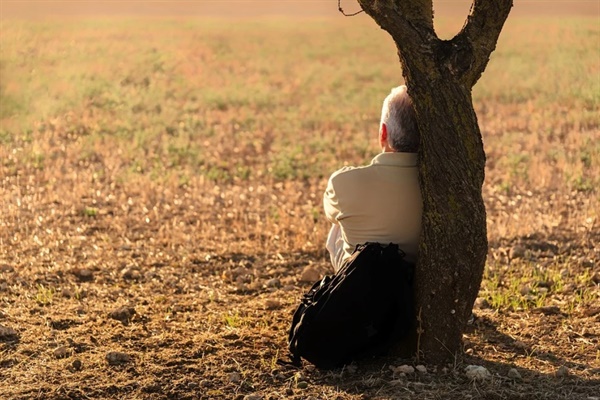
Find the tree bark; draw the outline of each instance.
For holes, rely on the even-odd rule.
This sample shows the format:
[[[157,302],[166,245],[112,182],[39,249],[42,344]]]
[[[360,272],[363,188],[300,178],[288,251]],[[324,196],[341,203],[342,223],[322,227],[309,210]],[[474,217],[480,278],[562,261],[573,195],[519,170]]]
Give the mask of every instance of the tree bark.
[[[455,356],[460,346],[462,335],[480,287],[488,249],[485,207],[482,196],[485,167],[485,153],[476,115],[473,108],[471,90],[485,69],[504,23],[512,6],[512,0],[475,0],[471,12],[463,29],[450,41],[439,40],[433,28],[432,0],[358,0],[364,11],[391,35],[397,47],[405,81],[414,104],[421,135],[419,154],[419,173],[424,204],[419,261],[416,271],[415,282],[416,313],[418,317],[416,337],[407,350],[431,363],[443,363]],[[400,354],[407,354],[405,349],[398,349]]]

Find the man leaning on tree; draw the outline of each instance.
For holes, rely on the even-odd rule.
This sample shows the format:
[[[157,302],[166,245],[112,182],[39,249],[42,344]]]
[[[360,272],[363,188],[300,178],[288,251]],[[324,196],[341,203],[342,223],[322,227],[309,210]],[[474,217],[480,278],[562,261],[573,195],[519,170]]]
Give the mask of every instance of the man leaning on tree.
[[[345,167],[333,173],[330,178],[324,196],[324,206],[326,217],[332,224],[327,241],[327,247],[336,273],[350,257],[357,245],[372,242],[384,244],[395,243],[406,255],[406,261],[416,262],[421,228],[422,201],[418,177],[417,154],[419,143],[419,133],[414,109],[405,85],[393,89],[384,101],[383,105],[378,138],[382,152],[375,157],[369,165],[358,167]]]

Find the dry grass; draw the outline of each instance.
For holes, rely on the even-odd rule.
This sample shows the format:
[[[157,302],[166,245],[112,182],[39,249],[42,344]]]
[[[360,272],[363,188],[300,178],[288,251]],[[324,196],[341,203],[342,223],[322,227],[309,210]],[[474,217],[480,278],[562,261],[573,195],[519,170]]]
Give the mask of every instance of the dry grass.
[[[510,23],[474,96],[488,155],[488,168],[484,194],[488,209],[490,255],[474,323],[465,336],[465,350],[447,370],[398,378],[387,367],[411,360],[385,360],[331,373],[283,368],[275,360],[285,355],[285,339],[291,311],[308,285],[298,278],[307,265],[327,274],[329,264],[323,246],[328,227],[321,213],[321,196],[328,174],[342,165],[364,163],[374,155],[379,103],[400,75],[394,49],[386,36],[367,21],[312,19],[298,24],[276,19],[254,21],[192,20],[27,22],[3,21],[1,40],[0,221],[0,326],[16,331],[0,330],[0,380],[3,398],[240,398],[253,393],[268,398],[379,399],[457,399],[461,398],[584,399],[597,395],[600,382],[599,324],[600,240],[599,216],[600,150],[598,27],[596,19],[515,20]],[[462,367],[471,363],[487,365],[494,377],[483,383],[468,382]],[[125,352],[131,360],[111,366],[105,357],[109,351]],[[135,314],[112,319],[108,313],[122,306],[133,306]],[[506,378],[510,367],[520,370],[522,381]],[[571,370],[567,377],[553,376],[563,364]],[[297,388],[300,381],[309,381],[308,389]]]

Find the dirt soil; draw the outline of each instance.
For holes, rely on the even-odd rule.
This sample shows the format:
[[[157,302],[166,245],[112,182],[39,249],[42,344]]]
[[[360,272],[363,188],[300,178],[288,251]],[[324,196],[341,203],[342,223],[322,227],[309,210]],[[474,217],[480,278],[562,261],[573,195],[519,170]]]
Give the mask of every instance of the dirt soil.
[[[599,231],[556,230],[548,234],[491,242],[490,259],[503,259],[507,270],[525,259],[549,266],[559,259],[577,260],[563,274],[568,283],[558,290],[551,281],[534,283],[546,289],[557,305],[519,310],[493,309],[484,296],[479,299],[464,344],[464,353],[456,356],[453,363],[442,368],[427,366],[427,372],[400,373],[394,368],[404,364],[417,365],[415,360],[386,359],[364,362],[326,373],[306,365],[300,369],[277,364],[286,358],[286,336],[292,312],[314,277],[330,272],[325,252],[265,253],[227,253],[227,242],[194,241],[194,229],[210,229],[209,225],[196,225],[197,214],[209,211],[198,205],[200,198],[226,208],[236,194],[204,186],[159,191],[151,187],[113,187],[114,196],[97,197],[98,214],[81,212],[66,200],[51,199],[39,186],[24,185],[26,198],[37,198],[37,209],[23,209],[2,232],[0,339],[0,378],[5,399],[83,399],[87,398],[206,399],[309,399],[460,399],[465,398],[512,399],[595,399],[600,385],[599,341],[600,309],[597,303],[569,308],[569,300],[590,289],[598,292]],[[246,193],[250,203],[280,193],[316,193],[316,182],[280,184]],[[482,382],[469,380],[464,368],[471,364],[485,366],[492,376]],[[162,233],[176,223],[178,236]],[[488,206],[491,213],[500,212],[498,204]],[[581,199],[575,198],[570,206],[575,207]],[[577,278],[593,275],[587,282]],[[234,232],[228,240],[237,240]],[[169,214],[159,212],[168,207]]]

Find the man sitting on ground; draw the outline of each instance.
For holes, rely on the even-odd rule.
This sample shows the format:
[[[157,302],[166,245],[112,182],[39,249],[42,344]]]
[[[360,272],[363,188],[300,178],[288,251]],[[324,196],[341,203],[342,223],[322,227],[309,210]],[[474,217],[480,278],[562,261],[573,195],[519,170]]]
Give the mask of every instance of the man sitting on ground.
[[[333,224],[326,244],[336,273],[350,257],[357,245],[372,242],[384,244],[395,243],[406,255],[405,259],[410,262],[416,262],[421,225],[422,205],[417,166],[417,154],[419,142],[419,133],[412,101],[408,95],[406,86],[401,86],[393,89],[384,101],[379,132],[379,142],[382,152],[373,159],[370,165],[359,167],[345,167],[333,173],[329,180],[324,196],[324,208],[327,219]]]

